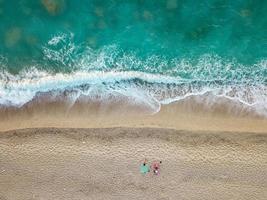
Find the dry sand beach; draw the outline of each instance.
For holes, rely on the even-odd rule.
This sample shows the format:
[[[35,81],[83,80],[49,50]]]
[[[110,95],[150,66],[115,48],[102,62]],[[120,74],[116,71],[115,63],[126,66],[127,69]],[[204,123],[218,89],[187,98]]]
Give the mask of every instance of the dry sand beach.
[[[131,113],[129,108],[127,113],[108,106],[104,109],[103,105],[90,107],[86,110],[83,106],[75,106],[75,110],[62,114],[62,108],[56,104],[45,105],[36,107],[30,106],[21,111],[15,110],[8,110],[2,111],[2,115],[0,139],[0,200],[10,200],[43,199],[47,200],[64,199],[76,200],[121,199],[149,199],[153,200],[202,199],[219,200],[232,199],[249,200],[254,199],[265,200],[267,196],[267,126],[265,118],[229,115],[226,111],[205,112],[202,106],[188,106],[185,102],[162,107],[160,112],[154,115]],[[159,177],[152,174],[142,175],[138,170],[145,157],[150,163],[155,160],[163,160]],[[139,111],[135,106],[132,110]]]
[[[59,129],[47,128],[45,129],[27,129],[2,132],[0,136],[0,200],[6,200],[43,199],[47,200],[58,199],[66,199],[77,200],[90,199],[94,200],[103,199],[156,199],[160,200],[175,199],[215,199],[265,200],[267,196],[267,139],[266,134],[245,133],[236,133],[192,132],[167,129],[141,128],[80,129]],[[161,173],[158,177],[151,174],[143,175],[138,171],[143,158],[147,158],[149,162],[162,159]]]

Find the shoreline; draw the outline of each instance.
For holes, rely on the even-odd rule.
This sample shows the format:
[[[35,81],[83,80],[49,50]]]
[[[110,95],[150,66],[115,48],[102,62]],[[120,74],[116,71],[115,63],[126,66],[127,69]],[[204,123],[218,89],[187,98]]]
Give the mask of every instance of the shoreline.
[[[131,104],[122,100],[112,101],[108,102],[96,101],[84,102],[80,101],[70,106],[69,101],[44,101],[44,99],[40,99],[34,102],[29,103],[21,108],[0,108],[0,131],[5,131],[17,129],[34,128],[47,128],[51,127],[60,128],[98,128],[121,127],[131,127],[135,128],[140,127],[167,128],[179,130],[198,131],[233,132],[244,132],[267,133],[267,119],[257,115],[248,109],[239,104],[234,104],[228,101],[218,101],[212,105],[206,104],[204,100],[200,101],[195,96],[190,98],[166,105],[161,105],[159,113],[151,114],[151,110],[144,106],[139,104]]]

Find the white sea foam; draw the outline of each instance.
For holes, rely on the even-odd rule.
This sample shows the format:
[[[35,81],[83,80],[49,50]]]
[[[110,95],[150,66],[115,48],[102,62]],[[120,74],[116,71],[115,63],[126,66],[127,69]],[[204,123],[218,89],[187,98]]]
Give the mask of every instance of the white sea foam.
[[[110,98],[124,97],[128,102],[144,105],[150,108],[151,113],[158,112],[160,108],[161,104],[167,104],[187,98],[191,96],[202,96],[207,94],[211,94],[215,97],[225,98],[233,102],[237,102],[256,111],[259,114],[267,117],[267,89],[266,82],[267,60],[262,60],[255,64],[250,66],[244,66],[235,61],[229,61],[213,55],[203,55],[196,62],[189,59],[171,60],[163,58],[159,56],[151,56],[142,60],[133,54],[122,52],[115,46],[109,46],[98,50],[94,50],[88,47],[84,48],[76,46],[73,41],[73,34],[59,34],[55,36],[43,47],[44,61],[48,61],[72,72],[64,73],[60,73],[50,72],[32,67],[16,75],[12,75],[5,70],[0,71],[0,105],[7,105],[20,107],[31,101],[38,95],[47,93],[52,94],[60,94],[68,91],[69,105],[74,105],[77,99],[84,96],[90,100],[96,98],[99,100],[105,101]],[[212,104],[216,100],[209,98],[208,104]]]
[[[60,34],[53,36],[48,42],[48,44],[53,46],[57,45],[61,42],[65,42],[67,38],[73,38],[73,34],[72,33],[68,34],[60,33]]]
[[[114,83],[137,78],[141,80],[145,80],[152,83],[179,83],[178,79],[165,76],[155,75],[138,72],[101,72],[97,71],[93,72],[84,72],[80,71],[69,74],[63,74],[59,73],[55,74],[50,74],[46,72],[33,69],[15,76],[8,73],[2,74],[2,77],[0,81],[0,104],[9,104],[17,106],[21,106],[34,98],[35,95],[40,92],[47,92],[55,90],[59,90],[63,91],[67,89],[71,89],[78,88],[83,85],[89,84],[93,86],[97,85],[101,86],[103,83],[108,84],[114,84]],[[116,90],[114,87],[114,93]]]

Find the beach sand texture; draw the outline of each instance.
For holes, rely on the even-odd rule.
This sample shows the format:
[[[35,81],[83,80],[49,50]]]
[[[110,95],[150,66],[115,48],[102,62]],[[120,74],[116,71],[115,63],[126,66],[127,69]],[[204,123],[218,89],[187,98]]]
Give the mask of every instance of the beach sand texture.
[[[244,132],[267,133],[267,118],[260,116],[254,116],[251,111],[240,104],[235,104],[228,102],[217,100],[217,103],[212,106],[208,104],[203,103],[203,99],[199,100],[200,97],[190,97],[190,98],[166,105],[162,105],[159,112],[152,114],[150,110],[147,110],[147,107],[139,104],[131,104],[128,102],[119,101],[103,102],[77,102],[69,108],[68,102],[57,101],[51,102],[39,101],[28,104],[20,108],[0,108],[0,131],[4,131],[16,129],[35,128],[47,128],[51,127],[64,128],[99,128],[122,127],[133,127],[138,128],[142,127],[167,128],[180,130],[199,131],[230,132]]]
[[[225,132],[181,131],[169,129],[141,128],[77,129],[60,129],[46,128],[44,129],[27,129],[4,132],[0,133],[0,200],[23,200],[36,199],[55,200],[66,199],[77,200],[90,199],[94,200],[107,199],[125,200],[140,199],[163,200],[172,199],[176,200],[181,199],[210,199],[215,200],[219,199],[262,200],[267,200],[267,134]],[[152,174],[142,175],[139,171],[139,167],[145,157],[150,162],[157,160],[162,160],[160,177]]]

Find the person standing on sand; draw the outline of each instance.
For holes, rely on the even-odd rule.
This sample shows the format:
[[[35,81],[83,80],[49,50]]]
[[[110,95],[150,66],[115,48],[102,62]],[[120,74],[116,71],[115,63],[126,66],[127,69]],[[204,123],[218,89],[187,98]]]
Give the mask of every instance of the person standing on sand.
[[[150,167],[147,163],[146,158],[140,167],[140,171],[142,174],[146,174],[146,173],[150,172]]]

